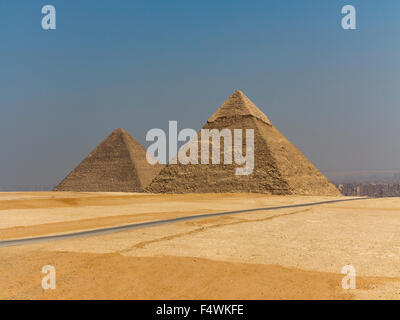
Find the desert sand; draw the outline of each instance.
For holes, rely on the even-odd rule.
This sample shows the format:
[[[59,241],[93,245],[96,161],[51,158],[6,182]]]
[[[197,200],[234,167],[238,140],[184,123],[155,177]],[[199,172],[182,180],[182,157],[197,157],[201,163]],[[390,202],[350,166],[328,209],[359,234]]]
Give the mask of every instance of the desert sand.
[[[249,212],[217,217],[207,218],[97,236],[11,247],[0,248],[0,299],[376,299],[400,299],[400,198],[366,199],[314,206]],[[0,240],[23,238],[64,233],[207,213],[308,203],[339,199],[334,197],[298,196],[270,196],[258,194],[169,194],[41,192],[37,193],[0,193]],[[43,265],[54,265],[57,273],[57,290],[46,290],[41,287]],[[357,290],[342,289],[342,267],[349,264],[355,267],[357,275]]]

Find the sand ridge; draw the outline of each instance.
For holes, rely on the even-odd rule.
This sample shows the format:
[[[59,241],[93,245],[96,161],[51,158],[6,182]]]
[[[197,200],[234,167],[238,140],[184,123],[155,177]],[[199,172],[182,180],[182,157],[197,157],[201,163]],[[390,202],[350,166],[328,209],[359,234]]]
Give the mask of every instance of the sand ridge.
[[[340,286],[342,275],[301,270],[273,265],[249,265],[242,263],[220,262],[205,259],[167,256],[159,257],[128,257],[117,254],[92,254],[33,251],[28,253],[21,249],[19,253],[21,259],[16,259],[12,254],[5,265],[4,260],[0,261],[0,269],[8,271],[0,274],[0,299],[169,299],[351,299],[355,297],[354,292],[344,291]],[[57,289],[48,291],[41,290],[41,273],[37,271],[45,264],[54,265],[57,269]],[[358,279],[358,293],[370,292],[374,287],[392,283],[390,278],[362,278]],[[17,284],[13,278],[17,273],[22,275]]]

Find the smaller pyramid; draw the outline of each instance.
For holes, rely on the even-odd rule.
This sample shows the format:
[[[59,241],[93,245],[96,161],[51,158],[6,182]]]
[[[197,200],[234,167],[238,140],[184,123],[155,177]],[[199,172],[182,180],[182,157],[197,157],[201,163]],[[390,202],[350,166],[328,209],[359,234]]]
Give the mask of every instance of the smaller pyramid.
[[[54,191],[98,192],[140,192],[147,187],[156,175],[160,172],[163,167],[161,164],[150,165],[147,161],[145,148],[133,138],[124,129],[116,129],[83,160],[59,185],[54,188]]]

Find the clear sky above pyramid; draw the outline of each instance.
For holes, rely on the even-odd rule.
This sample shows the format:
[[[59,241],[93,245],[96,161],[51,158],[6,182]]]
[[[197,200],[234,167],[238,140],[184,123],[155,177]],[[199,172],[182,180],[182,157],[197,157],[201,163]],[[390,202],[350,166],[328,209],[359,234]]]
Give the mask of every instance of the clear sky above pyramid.
[[[114,129],[122,127],[141,143],[145,145],[145,133],[152,128],[168,129],[168,120],[178,120],[179,128],[200,129],[217,108],[237,89],[241,89],[296,146],[324,173],[369,170],[400,170],[400,150],[397,146],[400,114],[400,59],[399,21],[400,2],[396,0],[377,1],[294,1],[290,0],[252,1],[151,1],[58,1],[40,2],[22,1],[0,1],[0,38],[5,45],[0,52],[1,65],[0,80],[0,145],[1,153],[0,186],[50,185],[59,181]],[[52,3],[57,8],[57,31],[44,33],[40,28],[41,5]],[[350,3],[357,8],[357,31],[343,31],[340,25],[342,6]]]

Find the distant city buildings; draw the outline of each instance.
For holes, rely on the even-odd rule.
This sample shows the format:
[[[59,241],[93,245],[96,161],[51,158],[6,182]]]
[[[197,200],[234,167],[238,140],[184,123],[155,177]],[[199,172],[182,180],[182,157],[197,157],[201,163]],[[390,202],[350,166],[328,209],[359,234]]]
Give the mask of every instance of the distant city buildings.
[[[336,184],[337,187],[342,194],[346,196],[358,196],[381,197],[400,197],[400,183],[343,183],[341,184]]]
[[[331,179],[337,182],[334,183],[341,193],[346,196],[357,196],[380,197],[400,197],[400,173],[392,172],[392,174],[385,172],[381,174],[353,176],[337,178]]]

